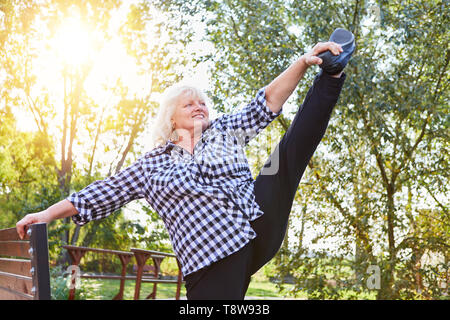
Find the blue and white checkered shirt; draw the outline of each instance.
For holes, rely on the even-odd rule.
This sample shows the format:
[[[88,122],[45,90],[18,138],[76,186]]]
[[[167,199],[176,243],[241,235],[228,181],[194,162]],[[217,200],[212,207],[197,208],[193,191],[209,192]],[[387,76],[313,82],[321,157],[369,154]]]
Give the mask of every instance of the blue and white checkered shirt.
[[[181,265],[184,276],[196,271],[237,251],[257,236],[249,222],[259,217],[263,214],[255,200],[254,183],[244,149],[248,142],[273,121],[282,112],[274,113],[267,107],[265,96],[265,88],[261,88],[250,103],[237,112],[223,115],[211,121],[194,148],[193,154],[170,141],[151,150],[129,167],[115,175],[93,183],[67,198],[80,213],[71,218],[76,224],[83,225],[90,221],[104,218],[132,200],[144,198],[162,218],[170,236],[174,251]]]

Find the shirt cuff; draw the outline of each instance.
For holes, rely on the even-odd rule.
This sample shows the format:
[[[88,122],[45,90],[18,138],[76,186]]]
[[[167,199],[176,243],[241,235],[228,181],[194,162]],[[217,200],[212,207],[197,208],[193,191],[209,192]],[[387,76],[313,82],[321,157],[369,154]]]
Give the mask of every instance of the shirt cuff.
[[[78,225],[84,225],[90,221],[92,220],[92,216],[90,207],[88,203],[81,197],[80,197],[78,193],[74,193],[67,198],[68,202],[69,200],[79,213],[78,214],[71,217],[73,222]]]
[[[261,108],[262,114],[269,122],[273,121],[276,117],[282,113],[282,108],[277,112],[276,113],[270,110],[270,109],[267,105],[266,97],[265,93],[266,87],[262,87],[258,92],[256,98],[258,105]]]

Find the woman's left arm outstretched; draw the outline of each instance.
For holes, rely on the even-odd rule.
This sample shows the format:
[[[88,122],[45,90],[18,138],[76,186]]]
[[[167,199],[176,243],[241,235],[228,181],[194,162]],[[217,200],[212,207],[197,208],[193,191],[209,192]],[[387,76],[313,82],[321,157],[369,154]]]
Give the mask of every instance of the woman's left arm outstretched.
[[[314,64],[321,64],[322,60],[316,56],[324,51],[329,50],[336,55],[343,51],[339,44],[332,42],[317,43],[311,51],[303,55],[293,63],[267,86],[265,92],[267,105],[272,112],[277,113],[280,111],[283,105],[293,92],[309,67]],[[340,77],[340,73],[334,77]]]

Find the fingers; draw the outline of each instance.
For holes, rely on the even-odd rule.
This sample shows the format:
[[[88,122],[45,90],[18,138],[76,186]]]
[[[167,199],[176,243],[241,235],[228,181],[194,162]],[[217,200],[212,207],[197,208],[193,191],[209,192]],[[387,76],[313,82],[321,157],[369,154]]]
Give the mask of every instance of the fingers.
[[[315,65],[313,64],[320,65],[323,61],[316,55],[328,50],[333,53],[331,54],[338,55],[343,51],[342,47],[338,44],[334,42],[328,41],[330,42],[321,42],[317,43],[314,47],[309,53],[305,54],[305,61],[308,66]]]
[[[24,239],[25,234],[26,230],[27,223],[23,220],[25,220],[25,218],[21,220],[16,224],[16,229],[18,234],[20,238],[20,239]]]
[[[306,61],[309,67],[310,66],[316,64],[318,65],[322,63],[322,59],[316,56],[309,56]]]
[[[24,238],[25,230],[25,226],[22,222],[22,220],[20,221],[16,224],[16,229],[18,234],[21,240],[22,239]]]
[[[17,232],[20,238],[20,239],[24,239],[27,230],[27,226],[35,222],[33,218],[29,215],[26,215],[25,217],[18,222],[17,221],[16,228]]]
[[[334,42],[319,42],[313,49],[313,54],[315,54],[316,55],[328,50],[334,54],[334,55],[338,55],[343,51],[342,47],[338,44]]]

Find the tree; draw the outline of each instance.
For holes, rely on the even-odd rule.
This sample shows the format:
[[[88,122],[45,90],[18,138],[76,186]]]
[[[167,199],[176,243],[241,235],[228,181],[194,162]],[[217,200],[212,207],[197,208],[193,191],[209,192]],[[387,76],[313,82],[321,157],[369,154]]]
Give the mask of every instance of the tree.
[[[60,196],[55,181],[54,167],[55,163],[51,141],[45,133],[46,128],[41,126],[39,115],[33,113],[36,102],[27,97],[28,84],[17,77],[17,73],[29,73],[29,60],[20,54],[25,50],[29,56],[33,54],[31,49],[26,50],[24,47],[33,33],[31,25],[38,10],[36,5],[32,3],[23,3],[18,7],[16,1],[3,1],[0,5],[0,63],[0,89],[0,203],[1,217],[0,224],[6,227],[13,226],[23,213],[41,210],[46,204],[51,203]],[[15,112],[20,104],[31,112],[41,130],[34,133],[22,132],[18,128],[21,124],[16,117]]]
[[[8,168],[20,156],[26,157],[37,156],[34,162],[28,162],[37,172],[42,161],[47,165],[35,179],[47,190],[46,181],[52,186],[51,200],[41,199],[41,203],[34,205],[24,194],[24,182],[17,191],[17,197],[22,201],[15,201],[14,216],[9,223],[15,222],[24,214],[44,209],[93,181],[116,173],[136,159],[136,155],[143,150],[139,140],[156,106],[156,95],[162,92],[166,87],[179,79],[181,74],[177,67],[184,67],[187,63],[180,45],[190,37],[178,41],[175,36],[168,36],[176,26],[171,24],[145,0],[132,4],[122,1],[48,1],[3,1],[0,6],[0,39],[2,46],[1,54],[0,81],[3,85],[0,106],[11,127],[4,135],[19,136],[24,140],[10,157],[5,154],[3,159]],[[90,90],[102,59],[114,59],[108,69],[113,69],[123,63],[129,63],[135,67],[135,77],[140,79],[141,88],[121,73],[113,79],[98,80],[93,84],[99,88],[98,93]],[[58,245],[83,241],[88,244],[90,228],[81,229],[69,223],[70,219],[65,219],[64,223],[55,222],[52,229],[62,238]],[[1,167],[1,174],[6,176],[1,194],[11,207],[12,175],[23,169],[16,166],[11,173]],[[27,128],[16,128],[13,118],[22,113],[35,122]],[[107,223],[100,226],[112,232],[117,231],[118,213]],[[114,40],[112,48],[116,50],[126,48],[121,57],[106,51]],[[30,183],[25,185],[37,197],[33,201],[39,202],[38,187]],[[35,135],[33,143],[43,145],[37,154],[25,152],[34,150],[29,144]],[[37,133],[21,135],[20,131],[28,131],[34,125]],[[39,70],[43,62],[47,64],[44,71]],[[174,45],[180,51],[172,55]],[[5,148],[11,144],[10,140],[4,142]],[[112,160],[106,159],[111,154],[116,155]],[[67,262],[67,255],[59,261]]]

